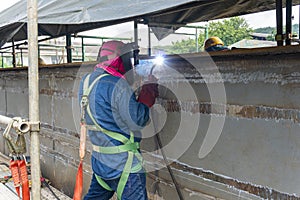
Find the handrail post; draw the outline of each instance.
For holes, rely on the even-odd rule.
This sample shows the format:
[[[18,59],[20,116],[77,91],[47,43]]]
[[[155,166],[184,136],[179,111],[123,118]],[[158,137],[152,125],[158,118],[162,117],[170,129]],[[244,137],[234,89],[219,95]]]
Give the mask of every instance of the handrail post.
[[[82,61],[83,63],[85,59],[84,46],[84,37],[81,37],[82,47],[81,51],[82,49]]]
[[[2,68],[4,68],[4,60],[3,56],[4,56],[3,52],[1,52],[1,58],[2,64]]]

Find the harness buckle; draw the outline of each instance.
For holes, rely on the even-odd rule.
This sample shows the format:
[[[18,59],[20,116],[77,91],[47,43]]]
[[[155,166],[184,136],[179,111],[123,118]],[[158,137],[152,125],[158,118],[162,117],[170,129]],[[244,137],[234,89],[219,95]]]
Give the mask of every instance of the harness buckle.
[[[83,95],[81,101],[81,107],[83,108],[87,106],[88,104],[88,96],[87,95]]]

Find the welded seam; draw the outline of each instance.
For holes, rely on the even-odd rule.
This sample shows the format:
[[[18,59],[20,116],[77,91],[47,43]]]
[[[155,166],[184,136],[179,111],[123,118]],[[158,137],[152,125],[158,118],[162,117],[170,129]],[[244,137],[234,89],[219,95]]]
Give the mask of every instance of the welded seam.
[[[228,104],[226,105],[216,104],[209,102],[187,101],[182,102],[174,100],[158,99],[157,103],[164,107],[167,112],[189,112],[195,114],[195,113],[208,114],[221,115],[221,116],[225,115],[228,117],[245,118],[252,119],[259,118],[257,119],[280,120],[289,120],[295,123],[300,123],[300,109],[292,109],[280,108],[268,106],[258,105],[260,106],[252,105],[236,105]]]

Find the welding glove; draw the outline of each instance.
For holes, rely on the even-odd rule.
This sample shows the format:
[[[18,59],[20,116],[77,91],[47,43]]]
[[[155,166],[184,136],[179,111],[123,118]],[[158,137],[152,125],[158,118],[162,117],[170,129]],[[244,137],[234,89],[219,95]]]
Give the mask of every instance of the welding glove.
[[[155,102],[156,97],[158,97],[159,96],[157,80],[154,75],[149,75],[148,80],[143,84],[142,88],[138,97],[138,102],[140,102],[148,106],[149,108],[153,106]]]

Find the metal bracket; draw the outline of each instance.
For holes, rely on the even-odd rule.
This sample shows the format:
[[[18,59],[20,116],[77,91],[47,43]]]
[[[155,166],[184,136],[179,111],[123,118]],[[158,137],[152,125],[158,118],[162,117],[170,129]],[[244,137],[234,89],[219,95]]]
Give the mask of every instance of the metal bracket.
[[[39,121],[37,122],[29,122],[30,127],[30,131],[33,132],[39,132],[40,130],[40,122]]]

